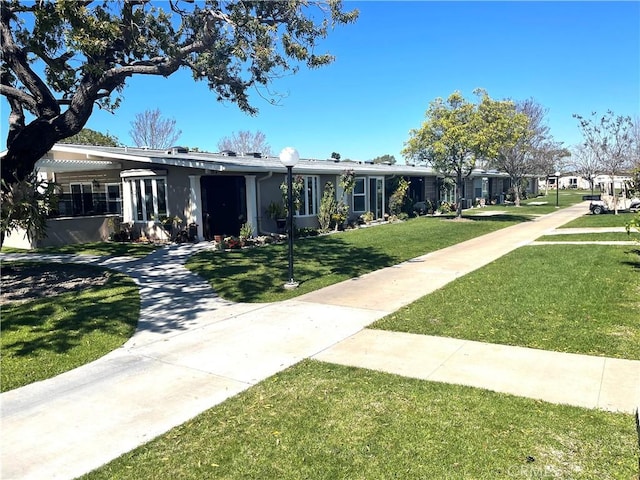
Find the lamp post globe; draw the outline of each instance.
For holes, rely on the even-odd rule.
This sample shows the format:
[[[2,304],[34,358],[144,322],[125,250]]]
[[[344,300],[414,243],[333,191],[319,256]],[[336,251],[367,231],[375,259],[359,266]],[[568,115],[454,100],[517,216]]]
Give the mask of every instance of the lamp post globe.
[[[287,226],[288,248],[288,282],[284,284],[285,289],[293,289],[297,287],[298,283],[294,281],[293,270],[293,203],[293,177],[292,170],[299,160],[299,154],[296,149],[289,147],[285,147],[280,153],[279,157],[281,162],[287,169]]]

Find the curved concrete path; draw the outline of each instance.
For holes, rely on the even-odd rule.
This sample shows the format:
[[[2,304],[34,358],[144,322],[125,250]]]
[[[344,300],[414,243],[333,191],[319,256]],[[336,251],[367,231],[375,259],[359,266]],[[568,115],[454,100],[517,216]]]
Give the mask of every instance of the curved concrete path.
[[[306,357],[367,367],[433,380],[477,386],[551,401],[612,410],[632,411],[640,402],[640,361],[618,360],[431,337],[366,330],[365,326],[472,270],[479,268],[586,212],[583,204],[511,227],[287,301],[270,304],[234,304],[218,298],[207,283],[183,267],[187,257],[208,244],[172,246],[141,259],[55,255],[46,259],[63,262],[88,262],[131,274],[141,288],[141,316],[138,330],[124,346],[94,362],[59,376],[1,394],[2,426],[1,479],[68,479],[77,477],[142,444]],[[6,259],[38,259],[34,254],[0,256]]]

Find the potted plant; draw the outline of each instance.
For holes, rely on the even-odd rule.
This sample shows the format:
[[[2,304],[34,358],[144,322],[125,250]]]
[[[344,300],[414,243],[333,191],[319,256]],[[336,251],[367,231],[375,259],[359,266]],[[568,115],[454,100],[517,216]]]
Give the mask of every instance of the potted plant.
[[[285,210],[282,204],[277,202],[272,201],[267,207],[265,211],[268,217],[275,221],[278,229],[284,229],[286,225],[286,221]]]

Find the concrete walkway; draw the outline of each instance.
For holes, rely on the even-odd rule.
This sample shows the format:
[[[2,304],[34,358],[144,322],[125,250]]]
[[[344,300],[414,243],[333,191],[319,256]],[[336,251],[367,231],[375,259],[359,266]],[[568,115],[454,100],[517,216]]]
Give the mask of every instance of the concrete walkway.
[[[486,264],[585,213],[584,203],[496,232],[284,302],[269,304],[235,304],[219,299],[207,284],[182,266],[189,256],[208,244],[173,246],[139,260],[56,255],[53,261],[80,261],[113,268],[131,275],[140,286],[142,306],[138,331],[123,347],[90,364],[53,378],[1,394],[2,424],[1,479],[70,479],[92,470],[306,357],[366,367],[437,381],[465,384],[573,405],[631,412],[640,402],[640,361],[608,359],[433,337],[366,330],[365,326],[459,277]],[[1,255],[5,259],[19,259],[20,255]]]

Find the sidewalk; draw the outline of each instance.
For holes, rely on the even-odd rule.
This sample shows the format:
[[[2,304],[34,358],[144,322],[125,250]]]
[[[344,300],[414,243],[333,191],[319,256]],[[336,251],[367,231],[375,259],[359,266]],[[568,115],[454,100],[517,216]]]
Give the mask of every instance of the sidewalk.
[[[2,479],[75,478],[142,444],[279,371],[309,357],[446,382],[467,384],[546,400],[596,408],[630,411],[640,403],[640,361],[609,359],[365,329],[367,325],[472,270],[479,268],[586,212],[583,204],[514,226],[287,301],[271,304],[233,304],[218,298],[207,284],[182,266],[190,254],[207,244],[177,246],[159,251],[141,260],[56,256],[56,261],[84,261],[113,268],[131,275],[139,283],[142,301],[139,330],[123,347],[90,364],[53,378],[2,394]],[[534,369],[540,376],[529,377]]]

